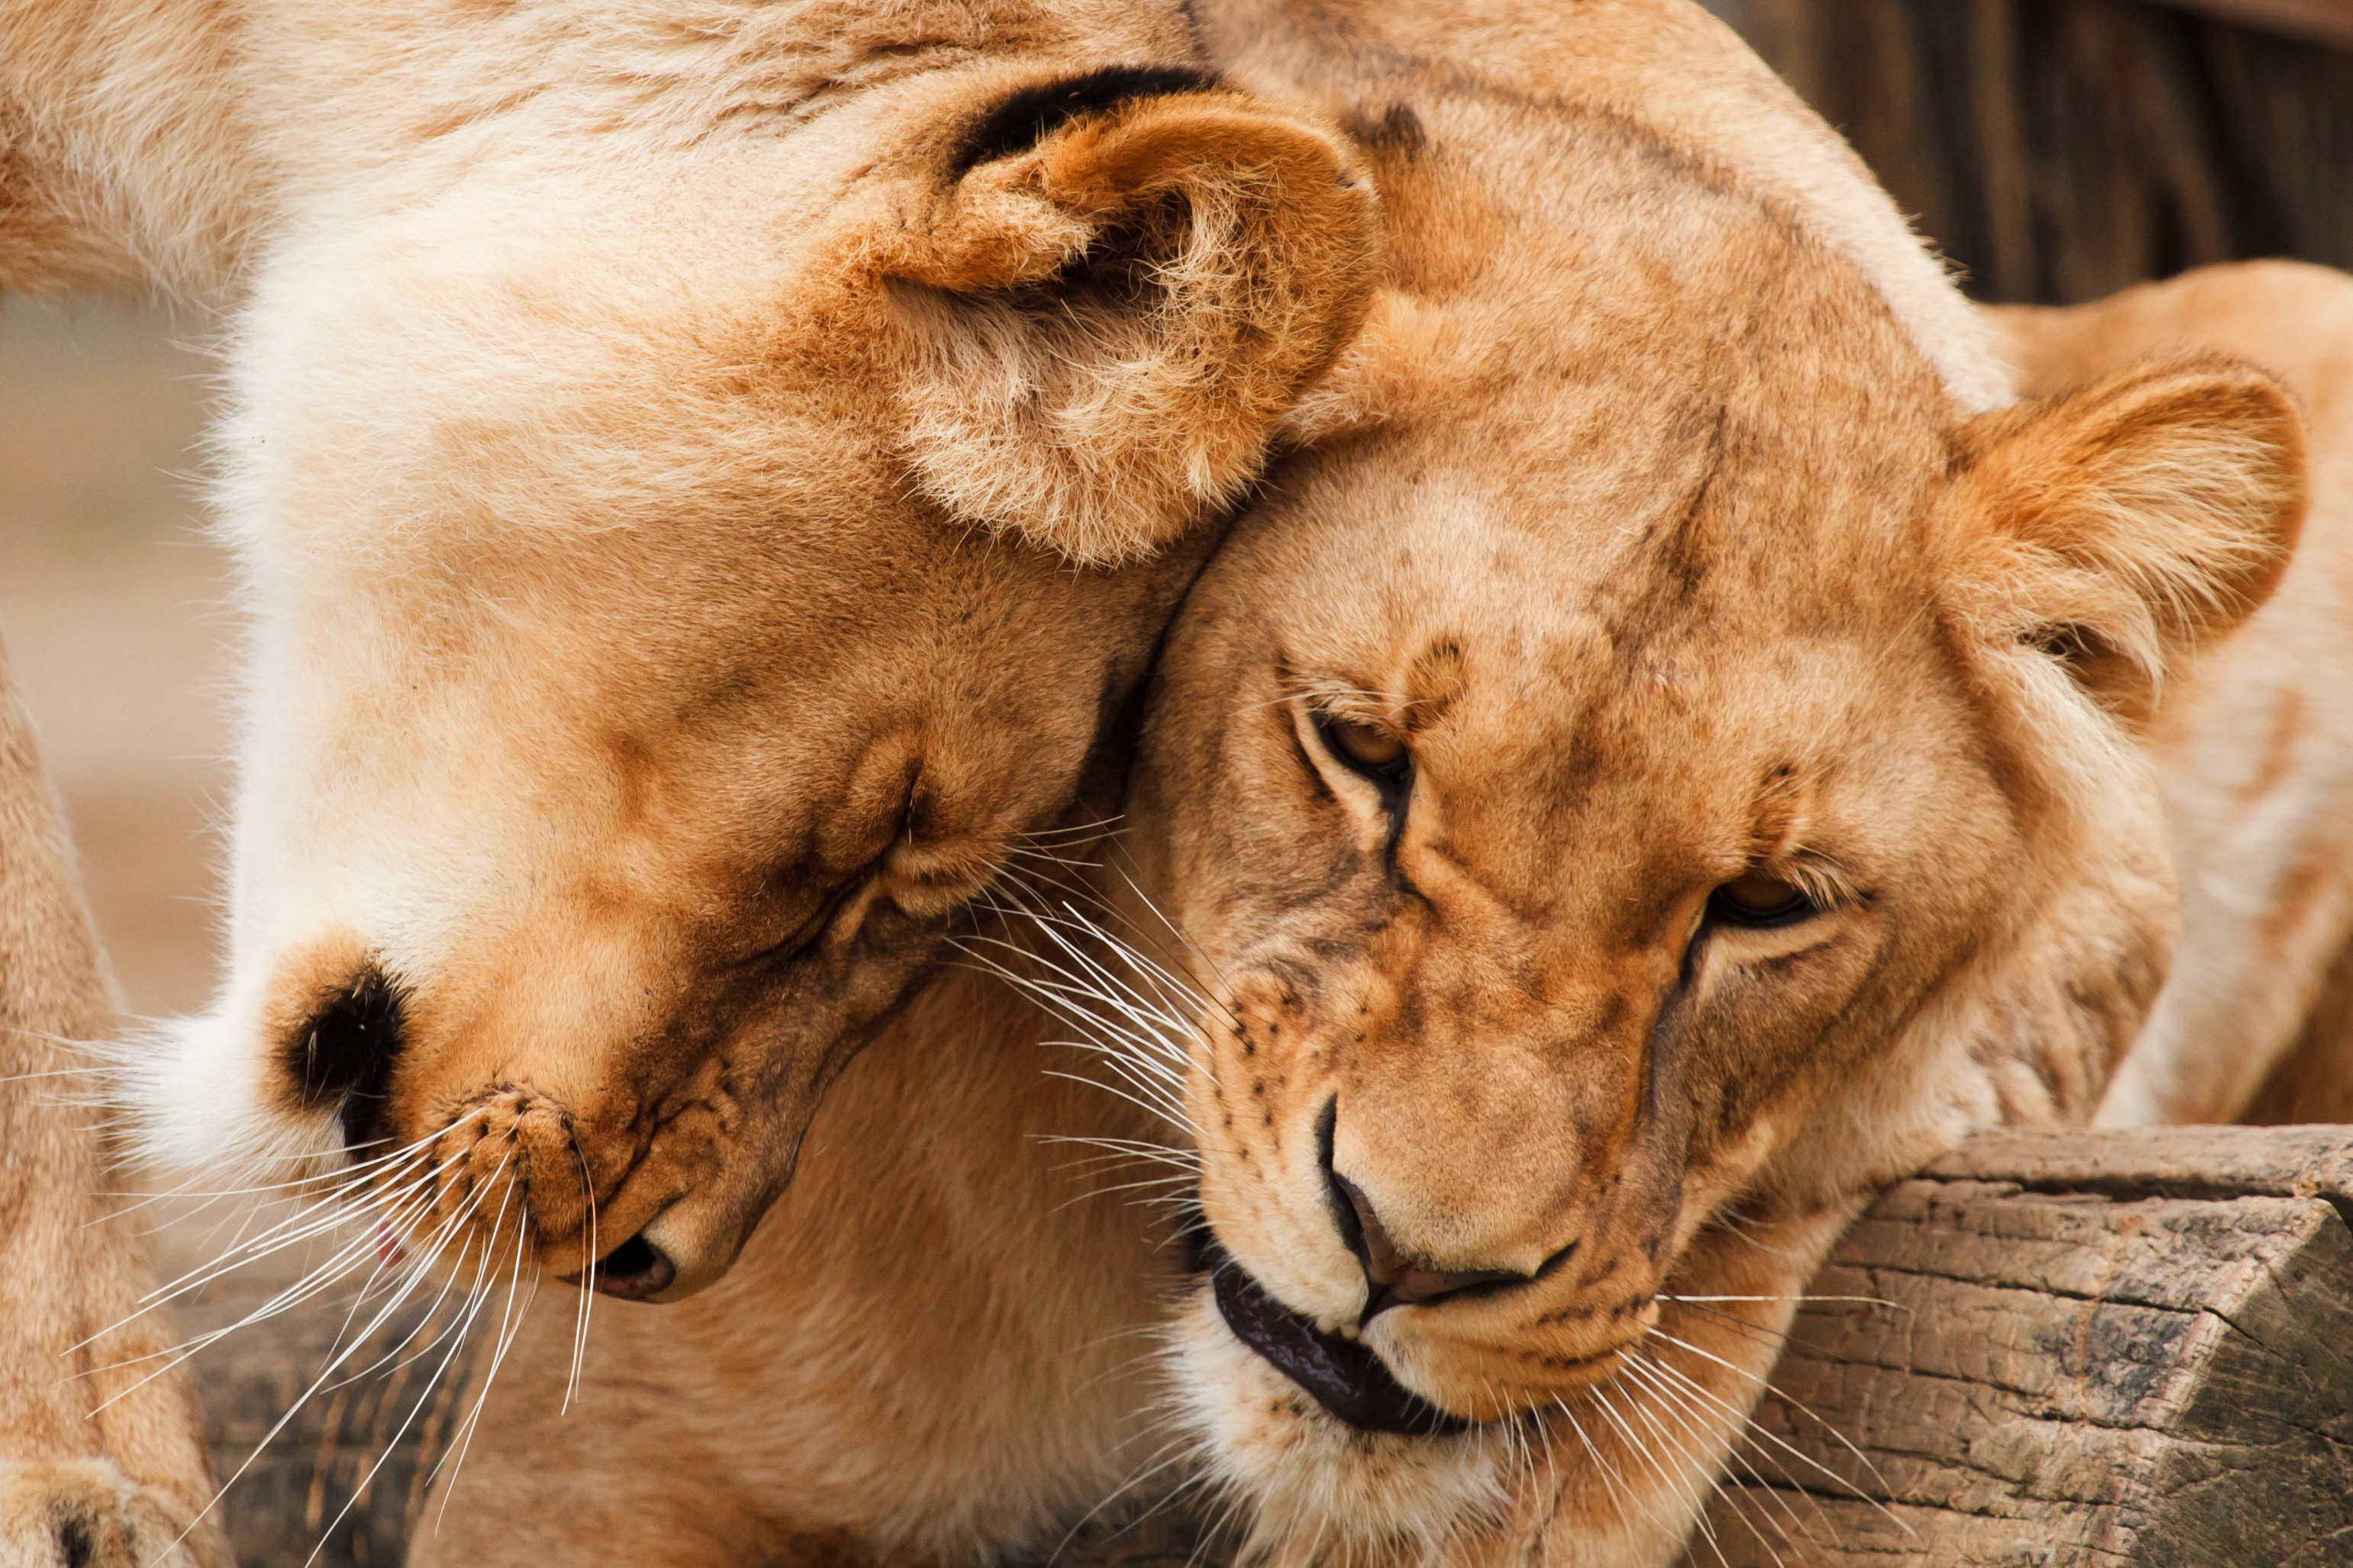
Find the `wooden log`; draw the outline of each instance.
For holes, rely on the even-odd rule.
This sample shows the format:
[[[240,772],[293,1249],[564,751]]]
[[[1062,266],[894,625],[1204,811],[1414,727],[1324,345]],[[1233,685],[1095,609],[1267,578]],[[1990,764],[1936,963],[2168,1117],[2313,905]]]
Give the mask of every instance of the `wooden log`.
[[[1842,1241],[1799,1314],[1735,1475],[1715,1499],[1691,1568],[1982,1568],[1989,1566],[2308,1568],[2353,1560],[2353,1128],[2288,1128],[1988,1136],[1882,1195]],[[394,1444],[431,1360],[318,1394],[229,1493],[227,1521],[246,1568],[300,1568],[324,1533],[322,1568],[397,1563],[406,1531],[430,1527],[420,1509],[427,1473],[456,1426],[457,1398],[434,1398]],[[343,1311],[319,1307],[224,1340],[195,1363],[227,1476],[315,1377],[346,1328]],[[1106,1535],[1060,1557],[1083,1568],[1169,1568],[1223,1560],[1194,1550],[1196,1521],[1163,1514],[1142,1534]],[[229,1321],[252,1301],[226,1292],[199,1306],[197,1328]],[[408,1329],[385,1327],[348,1366],[377,1361]],[[389,1444],[392,1455],[349,1513],[333,1522]]]
[[[2148,1133],[2014,1135],[1983,1139],[1880,1196],[1812,1285],[1745,1448],[1753,1470],[1722,1489],[1709,1515],[1715,1545],[1695,1543],[1687,1563],[1841,1568],[1963,1565],[2313,1565],[2353,1558],[2353,1137],[2348,1128],[2168,1129]]]

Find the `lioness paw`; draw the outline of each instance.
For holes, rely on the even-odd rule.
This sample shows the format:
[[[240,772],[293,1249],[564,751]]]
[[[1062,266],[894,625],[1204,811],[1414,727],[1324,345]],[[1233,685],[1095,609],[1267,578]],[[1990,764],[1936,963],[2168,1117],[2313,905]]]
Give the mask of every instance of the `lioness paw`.
[[[0,1564],[7,1568],[205,1568],[188,1523],[172,1500],[131,1480],[109,1460],[79,1458],[64,1460],[0,1460]]]

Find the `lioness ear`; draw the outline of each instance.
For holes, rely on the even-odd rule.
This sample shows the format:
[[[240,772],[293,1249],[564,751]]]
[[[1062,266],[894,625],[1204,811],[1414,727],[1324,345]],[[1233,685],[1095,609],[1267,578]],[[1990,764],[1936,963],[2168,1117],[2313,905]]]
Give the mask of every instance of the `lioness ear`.
[[[2133,369],[2080,393],[1982,416],[1963,432],[1960,469],[1953,494],[1959,605],[1980,636],[2036,647],[2061,660],[2095,699],[2136,726],[2147,721],[2165,675],[2259,606],[2283,574],[2301,527],[2306,489],[2302,420],[2287,392],[2265,373],[2234,362],[2209,360]]]
[[[903,378],[904,446],[922,489],[957,516],[1022,535],[1090,564],[1148,554],[1207,512],[1230,502],[1258,476],[1276,426],[1353,334],[1367,300],[1378,241],[1375,195],[1339,134],[1189,73],[1125,68],[1029,85],[987,105],[963,128],[931,198],[877,242],[878,269],[896,282],[916,324],[916,359]]]

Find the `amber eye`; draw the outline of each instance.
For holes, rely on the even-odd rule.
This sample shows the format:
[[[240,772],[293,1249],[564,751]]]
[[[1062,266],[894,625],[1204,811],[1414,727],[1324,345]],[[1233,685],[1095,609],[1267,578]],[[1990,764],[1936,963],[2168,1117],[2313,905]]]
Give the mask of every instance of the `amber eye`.
[[[1394,784],[1401,777],[1411,761],[1406,744],[1398,738],[1365,723],[1321,711],[1316,717],[1318,731],[1327,747],[1355,769],[1386,784]]]
[[[1711,913],[1725,923],[1753,929],[1770,929],[1792,924],[1821,912],[1809,895],[1793,884],[1766,873],[1754,871],[1717,888],[1710,899]]]

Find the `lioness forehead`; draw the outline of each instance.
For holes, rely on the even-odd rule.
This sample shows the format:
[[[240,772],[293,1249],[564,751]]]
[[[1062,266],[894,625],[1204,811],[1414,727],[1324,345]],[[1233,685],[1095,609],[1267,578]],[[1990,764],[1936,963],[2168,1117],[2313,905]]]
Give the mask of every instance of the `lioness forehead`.
[[[1351,438],[1297,462],[1211,568],[1188,625],[1208,616],[1257,647],[1285,696],[1356,691],[1411,736],[1433,796],[1464,844],[1558,845],[1602,830],[1679,861],[1745,854],[1758,793],[1771,776],[1796,776],[1816,801],[1850,757],[1880,750],[1956,754],[1969,745],[1931,614],[1940,554],[1930,507],[1961,418],[1934,371],[1858,270],[1744,192],[1662,164],[1639,144],[1603,137],[1597,166],[1567,180],[1575,198],[1535,210],[1494,198],[1476,289],[1448,282],[1391,304],[1388,344],[1377,321],[1367,351],[1403,356],[1381,417]],[[1549,888],[1551,860],[1494,873],[1498,884]]]
[[[1905,567],[1925,490],[1944,470],[1960,416],[1928,362],[1860,271],[1759,197],[1607,125],[1575,126],[1555,151],[1567,163],[1540,205],[1504,190],[1461,190],[1476,168],[1451,169],[1442,144],[1393,153],[1385,184],[1403,282],[1358,352],[1378,364],[1369,431],[1294,471],[1280,528],[1314,527],[1291,552],[1345,543],[1360,584],[1401,573],[1388,596],[1414,604],[1468,586],[1486,562],[1509,581],[1508,600],[1527,612],[1570,601],[1621,616],[1661,596],[1734,598],[1807,615],[1825,602],[1825,565],[1868,556],[1877,584],[1914,586]],[[1440,240],[1426,207],[1465,233],[1475,253]]]

